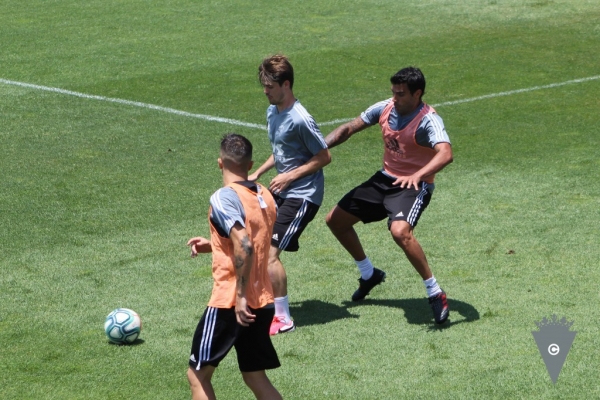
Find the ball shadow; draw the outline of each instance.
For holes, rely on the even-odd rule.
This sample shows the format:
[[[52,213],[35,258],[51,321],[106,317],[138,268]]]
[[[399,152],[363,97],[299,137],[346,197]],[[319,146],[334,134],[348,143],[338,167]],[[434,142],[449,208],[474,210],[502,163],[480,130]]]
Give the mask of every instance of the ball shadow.
[[[134,342],[130,343],[115,343],[108,340],[107,341],[108,344],[110,345],[127,347],[136,346],[144,344],[145,342],[143,339],[137,338]]]

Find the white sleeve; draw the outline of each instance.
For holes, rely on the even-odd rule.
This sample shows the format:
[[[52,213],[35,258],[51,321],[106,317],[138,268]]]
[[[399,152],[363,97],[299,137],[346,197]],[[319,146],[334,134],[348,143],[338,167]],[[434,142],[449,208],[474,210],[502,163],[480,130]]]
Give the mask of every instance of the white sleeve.
[[[417,131],[417,135],[416,140],[418,144],[432,148],[439,143],[450,143],[450,140],[441,117],[435,113],[429,113],[423,117],[423,119]]]
[[[228,187],[220,189],[211,196],[210,203],[212,208],[211,219],[215,225],[222,229],[228,236],[232,228],[236,222],[239,222],[241,226],[245,227],[245,214],[243,206],[236,191]]]

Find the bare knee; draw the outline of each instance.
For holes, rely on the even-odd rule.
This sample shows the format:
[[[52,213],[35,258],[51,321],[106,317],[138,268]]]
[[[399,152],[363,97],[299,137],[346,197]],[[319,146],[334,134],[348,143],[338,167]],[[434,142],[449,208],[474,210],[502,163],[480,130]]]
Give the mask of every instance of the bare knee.
[[[272,244],[271,245],[269,250],[268,259],[269,265],[278,264],[280,263],[280,255],[282,251],[283,250],[279,248]]]
[[[263,378],[262,377],[258,378],[256,374],[248,373],[242,373],[242,375],[244,382],[248,387],[252,389],[253,388],[260,387],[261,383],[263,382]]]
[[[271,246],[269,253],[268,260],[268,270],[271,275],[279,276],[285,273],[283,266],[280,259],[280,255],[282,250],[275,246]]]
[[[412,229],[409,224],[403,221],[398,221],[398,223],[394,222],[390,228],[390,232],[395,242],[403,249],[405,249],[409,247],[413,240],[415,240]]]
[[[243,379],[245,383],[252,391],[257,399],[264,400],[277,400],[281,399],[281,396],[277,390],[272,384],[264,371],[258,371],[254,372],[242,372]]]
[[[342,232],[352,228],[353,225],[357,222],[357,218],[336,206],[327,214],[326,219],[326,223],[332,232]]]
[[[187,375],[189,382],[193,400],[210,400],[215,399],[215,395],[211,381],[215,368],[211,366],[204,366],[199,371],[192,368],[188,368]]]

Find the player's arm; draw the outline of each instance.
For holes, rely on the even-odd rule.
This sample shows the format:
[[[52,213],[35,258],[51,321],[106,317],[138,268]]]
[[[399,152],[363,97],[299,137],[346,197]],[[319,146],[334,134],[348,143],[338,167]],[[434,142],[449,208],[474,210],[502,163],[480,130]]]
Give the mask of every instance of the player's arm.
[[[393,182],[394,185],[398,185],[402,188],[406,187],[409,188],[413,186],[417,191],[419,187],[419,183],[428,177],[442,170],[442,169],[453,161],[453,156],[451,144],[446,142],[440,142],[433,147],[437,154],[422,168],[414,174],[410,176],[405,176],[397,177],[396,181]]]
[[[248,180],[253,182],[257,180],[266,172],[271,169],[275,166],[274,156],[272,153],[267,160],[256,170],[253,174],[249,175]]]
[[[317,153],[304,164],[288,172],[280,174],[274,177],[270,183],[269,190],[274,193],[278,193],[285,189],[294,181],[318,171],[327,165],[331,162],[331,156],[328,148],[324,148]]]
[[[236,304],[235,309],[237,322],[243,326],[247,326],[255,320],[255,315],[253,315],[247,305],[246,296],[247,285],[249,284],[250,272],[253,266],[254,257],[253,259],[254,248],[246,230],[240,223],[236,222],[233,226],[230,232],[230,237],[233,247],[233,260],[236,276]]]
[[[369,127],[369,125],[359,116],[351,121],[340,126],[334,130],[326,137],[325,136],[325,141],[328,147],[332,148],[346,141],[353,135]]]
[[[212,248],[211,241],[205,238],[201,237],[195,237],[188,240],[187,244],[191,249],[191,257],[196,257],[200,253],[212,253]]]

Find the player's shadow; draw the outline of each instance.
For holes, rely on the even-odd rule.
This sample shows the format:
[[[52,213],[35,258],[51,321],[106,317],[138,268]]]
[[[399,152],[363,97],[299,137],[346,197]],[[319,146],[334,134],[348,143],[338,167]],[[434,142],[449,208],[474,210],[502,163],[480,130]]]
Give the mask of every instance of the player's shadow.
[[[437,330],[442,330],[458,324],[472,322],[480,319],[479,312],[471,304],[455,299],[448,299],[448,303],[450,310],[450,315],[448,319],[444,324],[438,325],[434,323],[431,309],[426,299],[422,298],[414,298],[410,299],[366,299],[360,302],[345,301],[344,305],[348,308],[367,305],[383,306],[402,309],[408,323],[417,325],[430,324],[430,329]]]
[[[360,317],[349,312],[347,307],[325,302],[320,300],[308,300],[303,302],[293,303],[290,304],[290,312],[298,326],[304,326],[325,324],[332,321],[350,318],[358,318]]]
[[[353,314],[350,310],[355,307],[368,305],[377,306],[383,306],[402,309],[409,324],[424,325],[429,324],[432,330],[446,329],[457,324],[471,322],[481,319],[479,313],[471,304],[455,299],[448,299],[450,310],[450,319],[440,326],[434,323],[430,307],[426,299],[422,298],[414,299],[368,299],[358,302],[346,301],[339,305],[318,300],[309,300],[302,302],[290,304],[290,312],[298,326],[306,326],[324,324],[330,322],[349,318],[358,319],[360,315]]]

